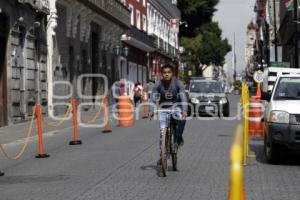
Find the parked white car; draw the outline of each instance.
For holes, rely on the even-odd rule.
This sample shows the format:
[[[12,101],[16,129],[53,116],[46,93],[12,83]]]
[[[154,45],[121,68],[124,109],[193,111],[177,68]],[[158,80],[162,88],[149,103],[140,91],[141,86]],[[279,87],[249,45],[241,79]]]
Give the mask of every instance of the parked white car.
[[[280,75],[276,80],[273,90],[269,93],[263,93],[262,98],[267,101],[264,113],[265,128],[264,149],[267,162],[272,163],[276,162],[278,158],[281,151],[286,149],[293,150],[300,150],[300,75]]]

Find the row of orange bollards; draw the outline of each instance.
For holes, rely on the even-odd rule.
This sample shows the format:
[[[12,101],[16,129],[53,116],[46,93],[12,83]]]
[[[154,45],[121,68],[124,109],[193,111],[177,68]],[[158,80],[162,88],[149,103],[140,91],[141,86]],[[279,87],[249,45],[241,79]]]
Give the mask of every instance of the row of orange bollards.
[[[128,127],[134,125],[134,114],[132,108],[132,104],[131,100],[129,96],[120,96],[118,99],[119,121],[118,119],[119,125],[119,126],[124,127]],[[44,151],[43,137],[42,122],[42,116],[41,105],[37,104],[35,108],[36,110],[36,119],[38,134],[38,154],[35,158],[47,158],[51,155],[46,154]],[[82,144],[82,142],[79,138],[77,116],[77,107],[76,100],[74,97],[71,101],[73,118],[73,140],[69,142],[69,145],[78,145]],[[110,126],[110,120],[107,99],[107,97],[104,97],[103,101],[104,115],[104,129],[101,133],[108,133],[112,132],[112,130]],[[146,98],[143,98],[143,118],[147,118],[148,116],[148,107],[146,102]]]
[[[37,154],[36,158],[46,158],[50,157],[50,155],[45,153],[44,150],[43,138],[42,121],[42,115],[41,106],[40,104],[36,104],[36,119],[38,134],[38,156]],[[79,145],[83,143],[81,142],[83,141],[79,140],[78,132],[77,113],[77,108],[76,101],[74,98],[71,100],[73,119],[73,140],[69,142],[69,145]]]

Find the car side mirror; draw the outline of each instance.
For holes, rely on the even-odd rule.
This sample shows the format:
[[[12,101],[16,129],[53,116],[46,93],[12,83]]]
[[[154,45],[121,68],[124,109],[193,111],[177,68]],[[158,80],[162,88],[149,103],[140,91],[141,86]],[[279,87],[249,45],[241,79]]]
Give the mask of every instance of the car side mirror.
[[[270,101],[271,97],[271,93],[269,92],[263,92],[262,95],[262,100],[269,101]]]

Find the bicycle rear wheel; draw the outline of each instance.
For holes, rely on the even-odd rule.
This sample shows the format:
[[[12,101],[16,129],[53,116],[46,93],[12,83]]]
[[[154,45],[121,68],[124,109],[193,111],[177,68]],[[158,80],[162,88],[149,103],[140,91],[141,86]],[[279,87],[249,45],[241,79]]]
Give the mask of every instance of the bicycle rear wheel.
[[[167,136],[167,128],[164,128],[162,131],[162,137],[161,150],[161,154],[162,164],[161,162],[163,176],[166,177],[167,175],[168,165],[167,167],[168,152],[167,147],[168,149]]]

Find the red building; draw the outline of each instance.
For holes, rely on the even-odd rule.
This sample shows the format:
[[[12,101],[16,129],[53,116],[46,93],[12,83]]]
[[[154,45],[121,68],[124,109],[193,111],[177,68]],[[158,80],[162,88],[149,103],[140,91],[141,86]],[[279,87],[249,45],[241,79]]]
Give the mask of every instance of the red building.
[[[121,61],[121,77],[134,82],[146,83],[150,79],[157,79],[160,75],[160,67],[165,64],[170,62],[177,66],[178,62],[179,45],[178,38],[180,20],[181,16],[177,4],[177,0],[123,0],[123,3],[128,7],[131,12],[131,30],[126,34],[122,36],[123,48],[129,49]]]
[[[127,6],[131,11],[131,25],[142,31],[147,32],[147,0],[127,0]]]
[[[150,53],[154,51],[154,38],[147,34],[147,0],[127,0],[124,2],[131,12],[131,29],[126,34],[122,36],[123,46],[128,48],[128,52],[127,55],[124,55],[121,65],[121,77],[133,82],[139,82],[143,84],[147,82],[148,78],[149,70],[148,71]]]

